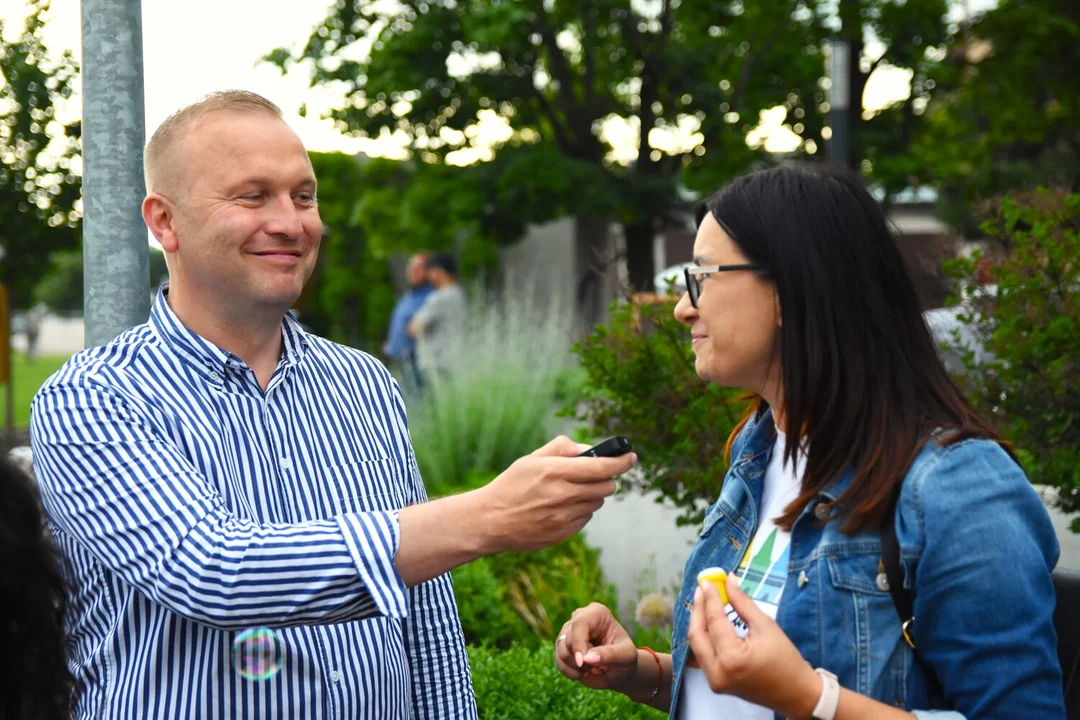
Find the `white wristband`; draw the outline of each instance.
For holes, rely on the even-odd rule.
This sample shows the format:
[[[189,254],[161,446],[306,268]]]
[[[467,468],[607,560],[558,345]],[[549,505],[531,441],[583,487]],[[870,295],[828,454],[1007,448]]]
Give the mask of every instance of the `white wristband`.
[[[823,680],[822,692],[812,714],[812,720],[835,720],[840,696],[840,688],[836,675],[822,668],[816,668],[815,671]]]

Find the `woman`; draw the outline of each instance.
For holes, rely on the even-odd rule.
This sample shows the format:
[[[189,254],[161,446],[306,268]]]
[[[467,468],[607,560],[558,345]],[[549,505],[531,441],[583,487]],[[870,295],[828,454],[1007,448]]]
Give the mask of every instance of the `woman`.
[[[686,567],[675,618],[671,656],[636,647],[608,609],[596,603],[575,612],[556,640],[555,661],[563,674],[590,687],[612,689],[668,712],[674,720],[730,720],[900,718],[1064,718],[1060,668],[1055,652],[1053,570],[1059,550],[1047,513],[1015,460],[949,380],[924,321],[911,279],[877,204],[855,177],[824,166],[777,168],[743,177],[709,198],[700,216],[694,263],[674,315],[690,329],[698,373],[708,381],[752,390],[756,400],[729,442],[730,468]],[[882,548],[883,523],[894,523],[904,597],[914,598],[914,622],[903,625],[892,595]],[[698,587],[697,573],[711,566],[727,570],[728,609],[711,583]]]
[[[0,694],[0,718],[7,720],[62,720],[68,716],[71,679],[65,659],[63,625],[65,589],[52,546],[47,538],[36,491],[29,477],[7,459],[0,457],[0,648],[0,677],[5,688]]]

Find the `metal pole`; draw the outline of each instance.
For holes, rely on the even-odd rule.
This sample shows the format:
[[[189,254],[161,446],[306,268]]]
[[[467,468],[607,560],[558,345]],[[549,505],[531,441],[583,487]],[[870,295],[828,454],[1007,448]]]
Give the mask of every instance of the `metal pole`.
[[[141,204],[146,192],[141,159],[145,136],[141,18],[141,0],[82,0],[83,170],[83,235],[85,344],[90,347],[108,343],[124,330],[147,320],[150,300],[147,233],[141,219]]]
[[[830,80],[828,121],[832,134],[827,146],[827,155],[829,160],[837,164],[846,165],[848,161],[850,138],[849,117],[850,95],[850,44],[845,38],[835,38],[830,43],[829,76]]]

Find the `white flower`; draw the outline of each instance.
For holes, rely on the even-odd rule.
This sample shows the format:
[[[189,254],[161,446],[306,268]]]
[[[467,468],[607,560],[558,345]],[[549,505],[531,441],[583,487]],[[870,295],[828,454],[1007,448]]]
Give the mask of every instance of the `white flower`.
[[[645,596],[638,602],[635,611],[635,619],[640,626],[647,628],[661,627],[672,623],[674,604],[671,598],[661,593],[653,593]]]

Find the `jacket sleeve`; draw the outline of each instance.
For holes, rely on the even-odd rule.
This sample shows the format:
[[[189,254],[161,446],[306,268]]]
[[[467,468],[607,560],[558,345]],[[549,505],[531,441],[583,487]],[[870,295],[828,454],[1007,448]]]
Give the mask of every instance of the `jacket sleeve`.
[[[1055,720],[1065,718],[1061,671],[1056,651],[1056,635],[1053,623],[1055,595],[1051,574],[1060,550],[1046,509],[1019,466],[995,443],[973,439],[945,449],[929,467],[911,479],[918,512],[900,520],[920,525],[914,529],[923,538],[923,550],[914,568],[915,608],[914,639],[919,652],[934,670],[943,687],[947,705],[969,720],[1028,717]],[[953,714],[937,713],[936,718],[957,717]]]

